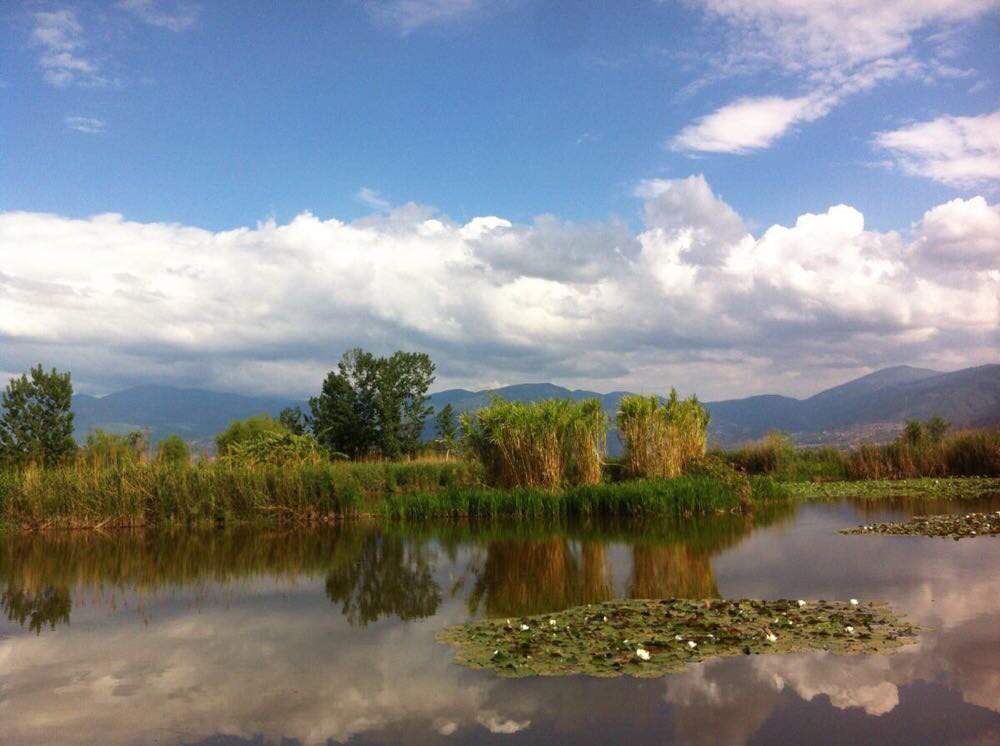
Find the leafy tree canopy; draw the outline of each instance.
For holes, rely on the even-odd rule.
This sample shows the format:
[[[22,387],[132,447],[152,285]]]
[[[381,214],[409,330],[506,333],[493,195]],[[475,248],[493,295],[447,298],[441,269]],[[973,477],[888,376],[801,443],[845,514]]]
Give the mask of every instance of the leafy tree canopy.
[[[47,374],[40,364],[26,374],[11,380],[2,396],[2,414],[0,418],[0,460],[12,463],[26,463],[53,464],[64,460],[75,452],[76,446],[73,439],[72,386],[69,373],[60,373],[54,368]]]

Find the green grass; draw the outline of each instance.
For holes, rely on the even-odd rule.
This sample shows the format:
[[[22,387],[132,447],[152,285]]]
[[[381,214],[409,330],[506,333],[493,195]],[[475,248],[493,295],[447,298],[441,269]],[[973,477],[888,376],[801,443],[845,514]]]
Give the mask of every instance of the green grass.
[[[961,478],[947,477],[892,480],[845,481],[809,483],[792,483],[783,485],[793,497],[801,499],[818,499],[837,500],[847,498],[886,499],[910,497],[945,499],[974,499],[1000,493],[1000,478],[972,477]]]
[[[383,516],[395,520],[422,520],[432,518],[463,519],[492,519],[496,518],[537,519],[602,516],[634,517],[672,515],[688,515],[739,510],[748,506],[739,491],[715,478],[704,476],[681,476],[668,479],[639,480],[579,486],[562,490],[547,490],[532,488],[500,489],[481,487],[449,489],[431,493],[423,492],[405,496],[390,495],[383,501]],[[783,488],[767,478],[753,478],[751,482],[751,504],[772,502],[788,497]]]

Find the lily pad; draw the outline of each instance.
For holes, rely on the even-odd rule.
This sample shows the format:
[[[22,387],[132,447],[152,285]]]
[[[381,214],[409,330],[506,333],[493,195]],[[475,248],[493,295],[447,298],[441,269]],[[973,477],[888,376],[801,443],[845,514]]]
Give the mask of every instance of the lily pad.
[[[622,600],[576,607],[555,613],[507,619],[487,619],[447,628],[438,633],[438,640],[456,647],[456,662],[473,668],[490,669],[506,677],[579,675],[656,677],[685,668],[685,664],[725,656],[822,650],[843,654],[889,653],[901,645],[912,643],[919,628],[896,618],[885,603],[871,602],[724,600],[665,599],[661,600]]]
[[[842,529],[840,533],[855,534],[919,535],[957,539],[1000,534],[1000,511],[990,513],[949,514],[926,516],[916,516],[905,522],[868,524],[849,529]]]

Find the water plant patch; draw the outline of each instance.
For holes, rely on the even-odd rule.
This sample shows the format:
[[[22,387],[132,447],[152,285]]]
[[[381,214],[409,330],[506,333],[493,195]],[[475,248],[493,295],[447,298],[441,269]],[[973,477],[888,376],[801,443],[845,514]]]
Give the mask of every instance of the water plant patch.
[[[848,529],[842,529],[839,533],[852,534],[920,535],[925,536],[952,538],[956,540],[979,536],[1000,534],[1000,510],[990,513],[951,514],[924,516],[916,516],[905,522],[868,524]]]
[[[456,662],[474,668],[489,669],[504,677],[583,675],[602,677],[620,676],[655,677],[683,669],[685,664],[726,656],[822,650],[843,654],[885,654],[914,641],[919,628],[896,617],[888,606],[881,602],[780,600],[665,599],[661,600],[622,600],[576,607],[555,613],[507,619],[485,619],[447,628],[438,633],[438,640],[454,646]]]

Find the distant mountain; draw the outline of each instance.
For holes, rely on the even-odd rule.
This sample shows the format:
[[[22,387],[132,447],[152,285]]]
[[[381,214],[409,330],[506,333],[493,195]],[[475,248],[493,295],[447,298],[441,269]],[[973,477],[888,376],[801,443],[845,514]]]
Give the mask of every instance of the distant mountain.
[[[946,373],[905,366],[884,369],[821,392],[804,400],[771,394],[704,404],[711,414],[710,438],[724,446],[759,437],[775,427],[790,433],[799,443],[845,443],[892,438],[908,418],[925,419],[937,412],[958,427],[1000,425],[1000,365],[993,364]],[[251,397],[203,390],[145,385],[101,397],[78,395],[73,400],[77,438],[82,440],[88,431],[98,427],[116,432],[145,429],[155,441],[175,432],[190,441],[206,441],[234,420],[265,412],[275,417],[284,407],[305,404],[281,397]],[[549,383],[531,383],[479,391],[452,389],[433,394],[430,400],[436,411],[450,403],[458,412],[473,411],[488,404],[492,396],[519,401],[535,401],[553,398],[600,399],[606,412],[613,417],[625,392],[618,391],[605,394],[584,390],[571,390]],[[609,437],[609,449],[613,454],[620,447],[616,436]],[[426,438],[434,437],[432,420],[425,429]]]
[[[171,434],[177,434],[189,441],[207,440],[228,426],[231,421],[263,413],[276,416],[284,407],[302,403],[278,397],[252,397],[204,390],[155,385],[142,385],[100,397],[76,394],[73,399],[75,434],[78,440],[83,440],[89,431],[99,428],[118,433],[140,430],[147,431],[153,443]]]

